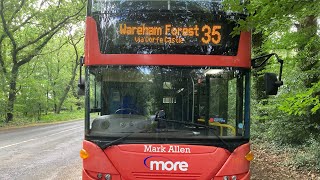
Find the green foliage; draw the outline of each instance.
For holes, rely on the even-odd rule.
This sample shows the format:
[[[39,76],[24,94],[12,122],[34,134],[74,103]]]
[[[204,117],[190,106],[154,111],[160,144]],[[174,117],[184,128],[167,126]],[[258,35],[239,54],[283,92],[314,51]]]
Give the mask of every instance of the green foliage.
[[[55,111],[61,97],[64,93],[65,89],[73,75],[72,70],[77,63],[77,59],[75,53],[69,53],[74,51],[73,47],[69,42],[69,36],[57,36],[51,40],[46,48],[44,48],[41,54],[34,58],[35,60],[22,67],[20,71],[20,76],[24,78],[19,78],[17,82],[20,86],[18,95],[16,101],[16,106],[15,111],[17,116],[26,115],[31,115],[40,119],[42,119],[41,114],[46,114],[49,112]],[[72,90],[67,92],[67,96],[66,101],[64,101],[62,109],[76,109],[78,108],[76,104],[80,104],[83,99],[77,98],[76,93],[77,81],[73,81]],[[82,55],[83,52],[83,40],[82,42],[76,45]],[[81,33],[83,29],[79,29],[78,32]],[[80,41],[83,38],[78,37]]]
[[[252,110],[254,110],[252,118],[252,137],[255,139],[262,139],[267,140],[271,142],[275,142],[279,144],[294,144],[298,145],[304,143],[309,137],[309,133],[307,128],[311,123],[305,118],[287,114],[278,110],[280,104],[278,103],[279,99],[274,98],[268,100],[270,101],[266,104],[259,102],[265,105],[254,102],[256,108]],[[257,115],[257,111],[261,112]]]
[[[295,1],[281,0],[277,1],[261,0],[255,0],[240,6],[239,1],[231,0],[226,2],[232,10],[239,11],[245,9],[249,16],[246,20],[238,21],[239,25],[235,32],[251,29],[254,34],[261,34],[261,37],[257,39],[263,42],[257,43],[260,46],[255,46],[254,52],[265,53],[277,52],[280,57],[284,59],[284,71],[283,77],[284,85],[280,89],[279,95],[274,98],[267,98],[261,95],[261,87],[258,79],[253,79],[253,87],[257,91],[252,91],[254,100],[252,104],[252,133],[253,137],[275,141],[279,144],[302,144],[309,138],[312,133],[316,132],[320,124],[319,113],[320,104],[319,100],[320,58],[320,39],[317,33],[317,24],[315,20],[320,14],[320,4],[316,1]],[[262,74],[265,72],[272,72],[277,73],[278,65],[273,58],[263,70],[255,73]]]
[[[306,143],[302,146],[300,151],[297,151],[295,156],[293,159],[292,163],[299,168],[315,169],[319,171],[320,171],[320,160],[319,162],[320,157],[320,153],[319,149],[320,145],[320,140],[315,138],[316,137],[311,137],[313,138],[308,139]]]
[[[46,115],[43,115],[40,122],[51,122],[66,121],[78,119],[83,119],[84,117],[84,111],[80,111],[82,110],[78,111],[62,111],[60,114],[50,113]]]
[[[233,0],[228,0],[224,3],[231,9],[239,12],[245,10],[249,15],[247,19],[239,21],[239,26],[236,28],[234,33],[239,33],[240,30],[252,30],[254,39],[254,47],[253,51],[257,54],[264,54],[276,52],[284,61],[283,80],[285,84],[281,87],[278,95],[274,97],[266,97],[260,94],[261,90],[259,80],[253,78],[253,88],[257,91],[253,91],[252,114],[252,135],[254,138],[283,145],[289,145],[296,149],[304,149],[298,152],[293,161],[295,166],[306,166],[319,169],[319,150],[320,142],[319,138],[313,135],[319,132],[320,122],[320,47],[319,27],[320,7],[319,1],[301,1],[279,0],[275,1],[263,0],[256,0],[246,1],[244,5],[239,5],[239,1]],[[274,72],[278,71],[278,65],[273,58],[262,71],[255,71],[256,74],[262,74],[266,72]]]
[[[46,114],[48,115],[42,115],[40,121],[37,117],[31,116],[17,117],[12,121],[8,123],[3,122],[5,121],[0,121],[0,128],[20,127],[28,126],[32,126],[38,124],[45,124],[55,122],[61,122],[74,120],[83,119],[84,115],[84,111],[80,110],[78,111],[63,111],[59,114],[51,113],[53,112]]]
[[[250,15],[245,21],[240,21],[239,24],[241,25],[237,30],[249,29],[253,29],[257,32],[263,31],[267,35],[274,32],[283,32],[291,29],[293,24],[303,19],[308,16],[314,15],[318,16],[320,13],[320,5],[317,0],[309,1],[301,1],[279,0],[275,1],[265,0],[253,0],[247,1],[244,4],[240,5],[238,0],[226,0],[224,3],[227,10],[229,9],[234,11],[241,12],[245,11],[246,13]]]
[[[40,98],[44,95],[41,89],[39,92],[30,92],[35,91],[34,86],[37,90],[45,87],[40,78],[37,79],[42,83],[29,83],[24,78],[33,81],[29,78],[34,73],[39,76],[37,67],[40,67],[42,62],[37,63],[33,61],[39,60],[38,56],[54,37],[60,33],[65,35],[64,31],[67,25],[76,24],[84,13],[85,1],[71,0],[61,0],[57,1],[53,0],[44,1],[32,0],[12,0],[8,1],[0,0],[0,76],[1,82],[0,97],[5,104],[1,110],[1,114],[7,114],[6,122],[13,119],[13,113],[24,111],[38,107],[44,100]],[[34,102],[31,107],[29,106],[25,109],[23,109],[24,104],[17,104],[16,100],[24,96],[26,102]],[[31,98],[22,92],[28,92]],[[20,101],[23,103],[24,99]]]
[[[279,110],[283,111],[291,115],[297,115],[301,116],[303,115],[307,115],[310,113],[315,114],[320,108],[320,100],[319,95],[315,95],[316,92],[320,92],[320,80],[319,82],[315,84],[310,88],[309,88],[304,92],[299,93],[295,95],[290,95],[289,97],[285,98],[280,107],[279,106]]]

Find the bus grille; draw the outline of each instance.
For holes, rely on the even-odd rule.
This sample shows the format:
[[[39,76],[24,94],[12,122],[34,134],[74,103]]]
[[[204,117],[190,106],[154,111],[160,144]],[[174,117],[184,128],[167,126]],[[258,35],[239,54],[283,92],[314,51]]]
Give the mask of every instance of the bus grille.
[[[136,178],[134,179],[154,180],[158,179],[165,180],[197,180],[200,178],[201,174],[197,173],[155,173],[137,172],[133,172],[133,176]]]

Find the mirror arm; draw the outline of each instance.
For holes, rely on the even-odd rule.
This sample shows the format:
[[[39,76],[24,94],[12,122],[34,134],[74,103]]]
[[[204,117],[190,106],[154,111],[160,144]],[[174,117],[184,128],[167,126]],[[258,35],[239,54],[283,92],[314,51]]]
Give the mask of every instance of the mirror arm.
[[[280,68],[279,77],[279,81],[281,81],[283,68],[283,60],[279,58],[278,61],[280,64]]]
[[[283,81],[280,79],[282,78],[283,66],[284,61],[275,53],[271,53],[271,54],[261,56],[254,58],[251,60],[252,64],[252,68],[258,68],[262,66],[274,55],[279,63],[280,63],[279,82],[278,80],[276,83],[278,86],[279,87],[283,85]],[[264,58],[265,58],[264,61],[257,65],[256,62],[256,60],[260,59]]]
[[[280,64],[279,80],[279,81],[276,82],[276,86],[277,84],[279,88],[281,86],[283,85],[283,81],[280,79],[282,78],[283,66],[284,61],[281,59],[279,57],[276,53],[273,53],[275,56],[277,60]]]
[[[258,68],[264,65],[275,53],[273,53],[271,54],[265,55],[254,58],[251,60],[252,64],[252,68]],[[256,60],[264,58],[266,59],[258,65],[256,64]]]

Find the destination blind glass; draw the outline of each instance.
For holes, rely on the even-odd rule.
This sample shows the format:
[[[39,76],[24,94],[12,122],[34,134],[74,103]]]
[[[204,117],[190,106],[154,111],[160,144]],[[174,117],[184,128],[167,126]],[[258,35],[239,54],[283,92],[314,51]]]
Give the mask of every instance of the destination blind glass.
[[[97,26],[101,53],[106,54],[189,54],[212,55],[226,55],[235,56],[238,50],[239,36],[232,36],[231,33],[236,25],[235,22],[236,16],[221,12],[221,4],[214,1],[119,1],[99,0],[101,1],[93,1],[92,8],[89,12],[97,22]]]

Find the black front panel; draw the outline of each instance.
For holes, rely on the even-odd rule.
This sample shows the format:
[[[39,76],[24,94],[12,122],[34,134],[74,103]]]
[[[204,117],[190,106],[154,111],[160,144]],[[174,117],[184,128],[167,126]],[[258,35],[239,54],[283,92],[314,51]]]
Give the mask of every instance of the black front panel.
[[[107,1],[99,6],[106,7],[91,13],[97,24],[98,33],[101,53],[106,54],[188,54],[211,55],[226,55],[233,56],[237,55],[239,40],[239,35],[230,35],[236,25],[234,21],[237,17],[233,15],[228,15],[220,11],[217,4],[211,3],[212,8],[205,7],[195,1],[186,6],[186,2],[175,2],[168,7],[164,4],[159,3],[164,1],[160,1],[156,4],[157,1],[148,2],[144,1]]]

